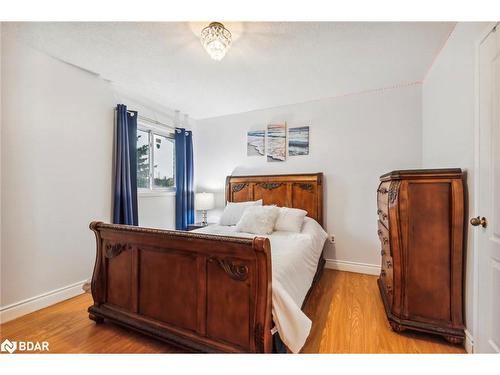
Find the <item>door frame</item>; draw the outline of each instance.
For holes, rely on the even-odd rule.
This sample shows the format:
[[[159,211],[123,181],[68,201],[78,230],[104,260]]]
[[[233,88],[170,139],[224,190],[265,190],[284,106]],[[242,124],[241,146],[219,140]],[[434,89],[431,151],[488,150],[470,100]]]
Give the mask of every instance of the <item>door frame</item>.
[[[477,210],[479,206],[479,181],[480,173],[479,169],[480,149],[480,96],[481,92],[480,81],[480,49],[482,44],[490,34],[495,26],[500,27],[500,22],[490,22],[479,36],[475,44],[474,91],[475,91],[474,116],[474,160],[473,183],[474,190],[473,205],[474,210]],[[473,263],[473,301],[472,314],[473,334],[477,337],[479,322],[478,315],[479,309],[479,240],[476,231],[469,231],[468,218],[467,219],[467,231],[468,235],[472,235],[472,252],[471,260]],[[466,328],[465,332],[466,336],[465,344],[465,348],[468,353],[474,353],[475,339],[471,332]],[[470,218],[479,214],[476,212],[469,212]]]

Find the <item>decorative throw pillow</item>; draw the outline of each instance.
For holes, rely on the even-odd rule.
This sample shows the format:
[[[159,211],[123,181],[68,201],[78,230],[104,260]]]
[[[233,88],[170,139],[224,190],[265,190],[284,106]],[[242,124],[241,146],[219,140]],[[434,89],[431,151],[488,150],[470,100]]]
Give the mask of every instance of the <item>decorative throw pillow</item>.
[[[300,209],[284,207],[279,208],[279,215],[275,225],[275,231],[286,231],[291,232],[300,233],[304,220],[305,216],[307,215],[307,211]]]
[[[245,209],[251,206],[262,206],[262,199],[256,201],[236,202],[238,203],[232,202],[228,202],[219,220],[219,224],[227,226],[232,225],[236,225],[241,218]]]
[[[241,218],[235,227],[238,232],[243,232],[257,234],[270,234],[273,232],[276,221],[279,215],[279,208],[275,206],[253,206],[246,208]]]

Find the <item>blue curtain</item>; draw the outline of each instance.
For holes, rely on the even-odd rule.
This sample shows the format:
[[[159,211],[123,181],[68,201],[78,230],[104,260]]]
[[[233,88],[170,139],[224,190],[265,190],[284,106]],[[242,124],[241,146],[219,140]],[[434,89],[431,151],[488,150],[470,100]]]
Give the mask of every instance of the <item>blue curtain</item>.
[[[192,132],[181,128],[176,128],[175,135],[176,178],[176,230],[186,230],[188,225],[194,223],[195,216],[194,207],[193,172],[193,155]]]
[[[114,192],[114,202],[113,223],[117,224],[138,225],[137,192],[137,112],[127,111],[126,105],[118,104],[116,112],[116,130]]]

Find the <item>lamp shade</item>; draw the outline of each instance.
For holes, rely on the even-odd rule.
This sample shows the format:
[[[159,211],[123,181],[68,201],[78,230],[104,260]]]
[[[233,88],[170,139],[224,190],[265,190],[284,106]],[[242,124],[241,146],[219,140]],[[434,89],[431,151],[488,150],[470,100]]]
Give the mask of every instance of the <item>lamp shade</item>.
[[[208,210],[213,209],[215,205],[214,198],[214,194],[212,193],[208,193],[202,192],[204,193],[196,193],[195,198],[195,209],[200,211],[203,210]]]

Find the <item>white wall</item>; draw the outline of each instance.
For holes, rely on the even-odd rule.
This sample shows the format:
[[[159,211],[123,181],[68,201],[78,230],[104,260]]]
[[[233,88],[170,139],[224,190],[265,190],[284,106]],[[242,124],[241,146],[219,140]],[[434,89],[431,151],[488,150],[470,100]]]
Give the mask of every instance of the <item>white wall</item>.
[[[232,174],[265,174],[321,172],[325,173],[325,220],[327,231],[336,235],[336,247],[329,246],[325,258],[374,265],[378,267],[380,262],[380,245],[377,237],[376,192],[379,176],[393,169],[419,168],[421,164],[422,149],[421,140],[421,85],[413,85],[400,88],[316,101],[197,121],[194,134],[197,191],[216,191],[218,208],[223,207],[225,176]],[[266,162],[266,157],[246,157],[246,134],[249,129],[263,129],[267,124],[286,120],[289,126],[310,125],[310,155],[289,157],[286,162]],[[209,220],[215,221],[221,209],[210,211]]]
[[[475,44],[487,27],[487,23],[458,23],[444,48],[438,57],[423,84],[423,97],[422,101],[423,111],[422,119],[423,123],[423,167],[435,168],[444,167],[459,167],[465,170],[468,176],[469,206],[469,216],[476,215],[474,204],[474,150],[475,82],[475,61],[476,55]],[[474,267],[472,253],[472,247],[474,232],[469,226],[466,260],[466,325],[469,332],[473,334],[474,298],[473,289]]]
[[[91,274],[95,252],[95,240],[87,225],[93,220],[109,221],[111,210],[111,170],[113,130],[113,108],[115,104],[110,85],[94,76],[50,58],[39,52],[21,45],[8,36],[8,28],[4,27],[2,43],[2,158],[2,217],[1,308],[29,298],[88,279]]]
[[[138,206],[139,224],[141,227],[145,227],[165,229],[175,229],[175,193],[166,193],[161,194],[145,194],[143,195],[139,194],[138,199]]]
[[[1,198],[2,194],[2,89],[1,91],[2,83],[2,60],[1,56],[2,46],[2,24],[0,21],[0,260],[1,262],[2,246],[2,200]],[[0,284],[2,279],[2,275],[1,264],[0,265]],[[0,296],[1,299],[1,293]],[[1,289],[1,284],[0,287]],[[0,305],[1,307],[1,302]]]
[[[10,31],[5,23],[2,30],[1,61],[2,124],[1,149],[1,273],[0,308],[2,320],[7,320],[80,292],[81,282],[91,278],[95,255],[95,239],[88,227],[91,220],[110,221],[112,206],[112,177],[114,109],[117,103],[124,102],[144,115],[165,121],[158,113],[148,112],[145,107],[131,100],[108,82],[20,43]],[[174,216],[172,195],[139,199],[141,221],[150,226],[171,227]],[[147,212],[152,207],[165,210],[164,218],[155,211]]]

